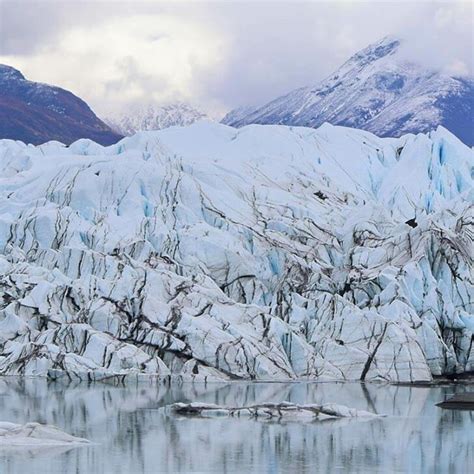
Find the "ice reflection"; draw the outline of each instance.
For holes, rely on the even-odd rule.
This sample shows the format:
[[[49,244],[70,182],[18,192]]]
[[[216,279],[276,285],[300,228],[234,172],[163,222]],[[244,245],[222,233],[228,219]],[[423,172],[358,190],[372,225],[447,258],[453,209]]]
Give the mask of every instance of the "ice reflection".
[[[36,421],[55,424],[69,433],[95,441],[98,445],[57,452],[0,452],[1,472],[69,473],[214,472],[330,472],[341,470],[356,472],[465,472],[474,464],[473,430],[474,412],[441,410],[434,405],[453,393],[466,390],[463,385],[428,388],[353,383],[349,384],[276,383],[186,384],[169,386],[157,383],[137,383],[124,386],[52,383],[37,379],[0,378],[0,420],[17,422]],[[159,408],[173,402],[205,401],[223,405],[244,405],[268,401],[277,402],[286,400],[296,403],[339,403],[356,408],[390,415],[385,418],[362,422],[347,420],[328,423],[266,423],[253,420],[172,418],[165,416]]]

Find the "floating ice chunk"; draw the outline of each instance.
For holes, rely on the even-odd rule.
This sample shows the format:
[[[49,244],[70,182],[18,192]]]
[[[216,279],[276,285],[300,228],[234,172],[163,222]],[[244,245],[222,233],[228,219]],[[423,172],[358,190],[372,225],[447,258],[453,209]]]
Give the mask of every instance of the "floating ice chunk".
[[[42,447],[65,446],[76,446],[90,444],[89,440],[82,438],[73,436],[52,425],[48,425],[32,422],[23,425],[7,422],[0,422],[0,448],[17,447]]]
[[[255,405],[240,407],[228,407],[205,403],[195,402],[193,403],[175,403],[164,408],[167,413],[185,416],[216,417],[254,418],[265,420],[292,420],[309,421],[324,420],[334,418],[372,418],[385,416],[336,404],[328,404],[320,405],[312,404],[300,405],[288,402],[274,403],[266,403]]]

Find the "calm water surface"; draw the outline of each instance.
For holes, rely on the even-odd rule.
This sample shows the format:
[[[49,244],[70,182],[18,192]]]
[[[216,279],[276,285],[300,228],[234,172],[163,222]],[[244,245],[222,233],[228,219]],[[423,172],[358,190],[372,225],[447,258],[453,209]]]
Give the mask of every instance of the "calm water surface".
[[[105,473],[124,474],[169,472],[184,473],[203,472],[226,473],[246,473],[383,472],[474,473],[474,412],[443,410],[434,405],[455,393],[474,390],[474,386],[454,385],[428,388],[352,383],[280,383],[178,384],[170,386],[144,382],[115,386],[104,384],[67,384],[36,379],[0,378],[0,421],[24,422],[33,421],[54,424],[70,433],[94,441],[94,445],[72,449],[22,450],[0,450],[0,473],[37,473],[86,474]],[[282,423],[232,419],[188,419],[168,417],[159,408],[177,401],[202,401],[234,406],[264,402],[327,403],[332,402],[388,415],[371,421],[342,420],[314,423],[288,422]]]

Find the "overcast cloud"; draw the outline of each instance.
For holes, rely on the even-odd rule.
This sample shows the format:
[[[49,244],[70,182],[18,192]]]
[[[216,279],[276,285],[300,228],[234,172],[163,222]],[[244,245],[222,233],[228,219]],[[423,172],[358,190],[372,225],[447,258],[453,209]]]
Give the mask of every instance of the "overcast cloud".
[[[185,1],[74,1],[68,0],[46,1],[0,0],[0,62],[17,67],[30,79],[55,84],[70,90],[86,100],[98,114],[107,115],[136,104],[187,101],[217,116],[236,106],[262,103],[297,87],[316,83],[328,75],[353,53],[388,34],[394,34],[406,39],[405,56],[435,68],[457,74],[473,74],[473,8],[471,2],[392,1],[271,2]]]

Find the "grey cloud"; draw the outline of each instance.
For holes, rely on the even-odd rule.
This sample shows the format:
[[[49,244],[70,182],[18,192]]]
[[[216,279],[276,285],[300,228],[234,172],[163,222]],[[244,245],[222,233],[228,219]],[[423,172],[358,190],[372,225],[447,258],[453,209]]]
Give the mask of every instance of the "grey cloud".
[[[237,106],[263,103],[296,87],[314,84],[328,75],[346,59],[358,50],[388,34],[400,35],[407,38],[406,57],[440,68],[445,68],[455,60],[465,65],[472,75],[473,64],[472,9],[464,14],[457,8],[463,2],[405,1],[337,2],[193,2],[120,2],[100,1],[92,2],[70,1],[41,2],[0,0],[0,55],[22,55],[26,58],[41,54],[42,48],[55,41],[71,27],[97,25],[113,17],[126,18],[133,13],[156,15],[166,13],[187,21],[191,20],[224,38],[228,46],[216,69],[210,70],[196,66],[193,70],[192,94],[197,104],[215,104],[223,110]],[[115,69],[115,76],[104,78],[105,93],[103,98],[93,98],[101,103],[91,104],[104,110],[111,101],[119,102],[123,91],[135,84],[143,93],[142,101],[158,89],[164,90],[172,85],[164,78],[143,75],[133,60],[122,58],[123,66]],[[150,35],[150,42],[163,40],[162,34]],[[48,56],[43,61],[48,65]],[[149,61],[160,61],[158,57]]]
[[[111,101],[118,95],[125,93],[130,87],[134,87],[140,91],[140,95],[136,99],[137,104],[146,104],[148,98],[155,90],[160,89],[166,90],[170,85],[166,78],[153,76],[142,73],[136,60],[130,56],[126,56],[117,61],[116,65],[121,74],[117,77],[105,82],[105,99],[110,98]]]

